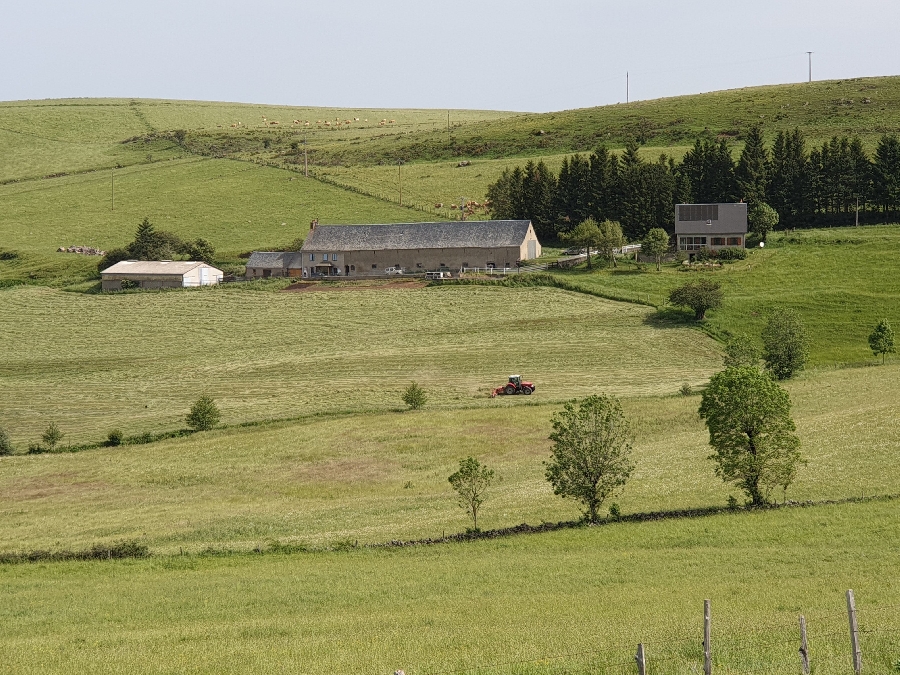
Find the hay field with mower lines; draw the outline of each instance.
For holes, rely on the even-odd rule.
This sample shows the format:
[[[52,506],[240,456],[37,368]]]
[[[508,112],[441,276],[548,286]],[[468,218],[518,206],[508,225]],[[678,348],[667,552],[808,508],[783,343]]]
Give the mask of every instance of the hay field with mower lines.
[[[210,394],[220,403],[226,423],[344,411],[386,410],[401,407],[400,393],[414,379],[428,390],[432,406],[507,405],[487,399],[490,388],[503,383],[508,374],[519,371],[537,381],[541,400],[559,400],[602,390],[623,395],[674,393],[684,381],[697,385],[720,366],[720,350],[712,340],[686,327],[660,329],[649,324],[650,309],[548,288],[433,287],[424,289],[319,293],[280,293],[278,281],[259,289],[226,286],[176,292],[87,295],[29,286],[4,290],[0,312],[5,348],[0,406],[12,437],[22,445],[34,440],[51,419],[75,442],[101,440],[111,428],[122,428],[126,434],[181,428],[187,410],[200,394]]]

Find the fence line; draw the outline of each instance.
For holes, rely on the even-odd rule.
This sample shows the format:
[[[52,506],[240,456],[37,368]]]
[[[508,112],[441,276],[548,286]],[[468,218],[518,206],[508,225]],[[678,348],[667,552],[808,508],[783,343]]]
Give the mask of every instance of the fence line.
[[[870,609],[857,609],[852,591],[847,592],[847,609],[843,612],[813,615],[814,623],[818,620],[843,616],[850,623],[844,630],[821,633],[807,627],[804,615],[800,614],[800,622],[782,623],[736,632],[715,632],[711,622],[710,601],[705,601],[702,614],[698,611],[697,633],[691,636],[676,636],[655,640],[642,640],[633,647],[616,647],[599,645],[595,648],[523,659],[477,664],[465,668],[436,670],[423,669],[409,672],[424,675],[456,675],[474,672],[494,672],[498,669],[580,657],[607,655],[617,652],[625,652],[631,655],[628,660],[591,663],[591,672],[626,668],[641,675],[660,672],[656,665],[683,662],[693,671],[711,673],[717,668],[727,667],[728,655],[758,652],[762,648],[785,647],[783,656],[786,663],[789,659],[800,673],[810,673],[810,663],[815,671],[817,645],[821,650],[823,640],[830,638],[843,638],[847,656],[844,673],[861,672],[865,640],[860,641],[858,636],[887,634],[896,636],[900,642],[900,629],[888,627],[858,628],[855,621],[860,616],[865,623],[869,613],[897,609],[897,606],[881,606]],[[773,637],[767,640],[742,640],[745,636],[776,632],[790,633],[792,637]],[[768,660],[767,666],[773,666],[772,654],[759,654],[759,660]],[[693,655],[672,653],[684,646],[689,646]],[[582,665],[575,667],[577,672],[585,671]],[[565,664],[563,672],[570,672],[569,666]],[[786,649],[791,644],[798,649]]]

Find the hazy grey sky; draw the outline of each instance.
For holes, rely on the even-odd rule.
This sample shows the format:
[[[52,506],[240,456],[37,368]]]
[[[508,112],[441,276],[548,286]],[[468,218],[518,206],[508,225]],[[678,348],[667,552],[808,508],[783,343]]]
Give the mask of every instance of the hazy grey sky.
[[[764,84],[804,81],[807,76],[807,50],[813,50],[813,79],[900,74],[900,50],[897,45],[900,11],[899,0],[695,0],[593,0],[480,0],[375,0],[265,1],[131,0],[6,0],[0,18],[0,100],[75,97],[133,97],[214,100],[320,106],[463,108],[546,111],[613,103],[625,100],[625,72],[630,71],[632,100]]]

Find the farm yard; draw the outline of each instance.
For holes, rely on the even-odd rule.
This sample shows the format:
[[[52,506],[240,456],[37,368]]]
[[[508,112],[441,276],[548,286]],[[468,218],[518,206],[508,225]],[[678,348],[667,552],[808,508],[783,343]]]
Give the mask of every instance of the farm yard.
[[[715,673],[797,672],[797,614],[807,616],[815,674],[850,672],[844,590],[857,591],[866,673],[889,674],[900,659],[900,587],[897,583],[900,365],[893,354],[882,367],[866,340],[880,318],[898,325],[900,231],[895,225],[775,232],[743,261],[713,269],[641,265],[578,267],[495,285],[382,281],[290,286],[284,279],[161,292],[98,293],[97,256],[55,252],[59,246],[120,247],[144,218],[183,238],[208,238],[223,269],[239,274],[248,251],[281,248],[307,233],[310,220],[336,224],[457,219],[459,198],[480,202],[503,169],[543,159],[555,173],[567,155],[642,135],[641,157],[682,156],[697,136],[725,139],[736,154],[748,125],[765,117],[766,136],[800,125],[811,142],[857,132],[870,152],[880,134],[899,128],[900,77],[861,79],[748,89],[549,114],[467,111],[448,111],[305,108],[135,99],[0,102],[0,422],[17,452],[0,458],[0,555],[33,555],[39,562],[0,564],[0,667],[15,673],[183,673],[305,672],[441,674],[633,673],[635,644],[647,644],[651,673],[680,675],[702,671],[702,599],[712,598]],[[739,491],[716,478],[698,395],[723,362],[723,342],[739,332],[757,339],[771,307],[795,308],[810,332],[809,368],[786,383],[805,463],[775,509],[744,510]],[[635,472],[601,527],[575,527],[579,505],[555,496],[545,477],[552,417],[565,401],[598,393],[616,394],[633,429]],[[387,542],[457,535],[471,525],[446,479],[468,455],[497,471],[477,523],[485,530],[563,523],[543,533],[410,546],[385,546]],[[725,300],[700,326],[666,302],[671,288],[696,277],[721,281]],[[145,559],[48,561],[41,551],[84,551],[125,541],[148,547]],[[208,393],[222,411],[222,425],[212,430],[153,440],[183,429],[190,404]],[[489,398],[511,372],[538,383],[535,396]],[[24,454],[52,421],[65,433],[58,453]],[[423,410],[404,410],[400,393],[414,380],[427,392]],[[102,447],[113,428],[132,442]],[[311,176],[302,176],[305,149]]]

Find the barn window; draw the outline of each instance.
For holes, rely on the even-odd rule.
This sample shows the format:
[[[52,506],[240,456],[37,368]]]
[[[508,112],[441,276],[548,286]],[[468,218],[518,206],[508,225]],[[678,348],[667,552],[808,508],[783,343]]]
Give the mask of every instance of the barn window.
[[[350,267],[351,271],[355,271],[355,265],[351,265]]]
[[[469,265],[469,263],[467,262],[463,262],[462,265],[464,267],[468,267]]]
[[[378,268],[377,264],[372,264],[372,269],[376,269]]]

